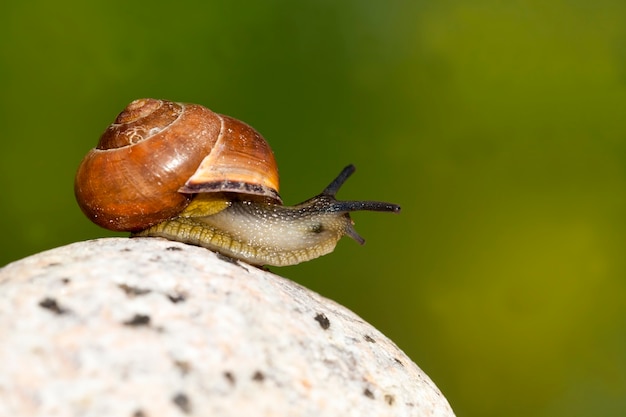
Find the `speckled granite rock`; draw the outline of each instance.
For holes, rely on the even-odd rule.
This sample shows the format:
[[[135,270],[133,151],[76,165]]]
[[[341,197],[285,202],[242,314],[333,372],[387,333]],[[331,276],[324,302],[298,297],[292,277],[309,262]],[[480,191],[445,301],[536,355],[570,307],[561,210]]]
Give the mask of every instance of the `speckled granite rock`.
[[[119,238],[81,242],[34,255],[0,269],[0,416],[125,416],[132,417],[185,416],[454,416],[447,402],[431,380],[384,335],[345,308],[293,282],[250,266],[224,261],[205,249],[158,239],[131,239]]]

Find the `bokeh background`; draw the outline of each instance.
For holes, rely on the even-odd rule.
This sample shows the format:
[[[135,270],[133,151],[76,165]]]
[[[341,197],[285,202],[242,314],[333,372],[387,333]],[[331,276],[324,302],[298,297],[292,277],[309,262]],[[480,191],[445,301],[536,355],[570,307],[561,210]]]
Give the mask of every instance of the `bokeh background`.
[[[252,124],[271,142],[280,166],[284,201],[292,205],[317,193],[349,162],[359,169],[338,195],[345,199],[381,199],[402,204],[402,214],[357,213],[357,229],[368,241],[364,248],[345,238],[332,255],[298,266],[273,270],[351,308],[394,340],[433,378],[459,416],[626,416],[626,262],[626,3],[620,0],[344,1],[317,0],[213,1],[10,1],[0,4],[0,226],[0,264],[74,241],[113,235],[89,223],[74,203],[73,177],[79,161],[121,109],[134,98],[152,97],[199,103]]]

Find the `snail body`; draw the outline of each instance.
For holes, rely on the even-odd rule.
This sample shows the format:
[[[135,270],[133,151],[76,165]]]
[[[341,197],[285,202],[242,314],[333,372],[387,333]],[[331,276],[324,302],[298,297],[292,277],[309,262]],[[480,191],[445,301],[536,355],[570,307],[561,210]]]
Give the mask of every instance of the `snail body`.
[[[89,152],[80,165],[75,179],[75,194],[80,207],[93,222],[107,229],[133,232],[133,236],[155,236],[201,246],[254,265],[293,265],[331,252],[340,238],[346,234],[362,244],[363,240],[354,229],[349,212],[360,210],[400,212],[399,205],[370,201],[337,201],[334,194],[354,171],[354,166],[348,166],[321,194],[295,206],[283,206],[278,191],[278,176],[275,159],[269,146],[260,134],[244,123],[230,117],[214,113],[202,106],[176,103],[162,100],[142,99],[131,103],[104,132],[97,147]]]

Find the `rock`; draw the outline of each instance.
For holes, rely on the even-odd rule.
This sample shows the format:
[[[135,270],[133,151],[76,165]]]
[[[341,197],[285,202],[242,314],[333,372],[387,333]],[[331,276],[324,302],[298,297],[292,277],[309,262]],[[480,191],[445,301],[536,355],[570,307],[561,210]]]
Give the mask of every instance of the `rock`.
[[[206,249],[154,238],[137,239],[113,238],[76,243],[32,256],[0,268],[0,416],[126,416],[131,417],[194,416],[454,416],[451,407],[432,381],[390,340],[351,311],[291,281],[252,266],[225,260]]]

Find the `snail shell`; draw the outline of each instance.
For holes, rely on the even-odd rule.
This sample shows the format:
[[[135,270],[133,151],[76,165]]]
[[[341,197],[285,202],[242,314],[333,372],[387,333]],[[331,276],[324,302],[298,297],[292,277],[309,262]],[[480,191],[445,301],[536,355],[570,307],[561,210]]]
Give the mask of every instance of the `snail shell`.
[[[121,231],[137,231],[171,218],[181,212],[189,203],[194,193],[225,192],[237,192],[268,199],[280,203],[278,170],[272,150],[261,135],[245,123],[224,115],[217,114],[202,106],[154,99],[139,99],[129,104],[103,134],[96,148],[90,151],[79,166],[75,181],[75,194],[80,208],[93,222],[107,229]]]

